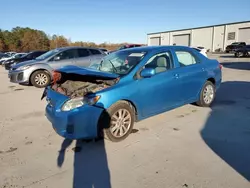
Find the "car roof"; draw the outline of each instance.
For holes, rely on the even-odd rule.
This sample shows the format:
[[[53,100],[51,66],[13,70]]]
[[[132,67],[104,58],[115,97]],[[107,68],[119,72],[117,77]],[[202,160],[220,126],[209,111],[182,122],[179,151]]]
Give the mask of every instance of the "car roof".
[[[97,48],[91,47],[87,47],[73,46],[69,46],[67,47],[63,47],[57,48],[55,49],[62,50],[75,49],[80,49],[78,48],[87,49],[93,49],[100,50]]]
[[[186,46],[180,46],[174,45],[176,46],[145,46],[133,48],[131,48],[120,50],[123,51],[143,51],[147,52],[152,51],[157,51],[162,49],[164,50],[172,49],[174,49],[172,50],[181,48],[184,49],[190,49],[190,47]]]
[[[36,51],[32,51],[29,53],[40,52],[47,52],[47,50],[34,50]]]

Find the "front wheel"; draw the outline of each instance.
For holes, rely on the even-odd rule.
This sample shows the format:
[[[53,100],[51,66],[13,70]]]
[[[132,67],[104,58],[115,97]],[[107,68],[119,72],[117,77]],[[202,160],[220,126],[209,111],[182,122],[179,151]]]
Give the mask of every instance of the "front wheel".
[[[32,74],[30,80],[31,84],[36,87],[39,88],[43,88],[50,84],[51,78],[50,80],[50,76],[46,71],[40,70],[42,71],[37,71]]]
[[[107,110],[103,117],[100,118],[98,127],[101,128],[102,136],[107,139],[113,142],[118,142],[123,140],[128,137],[131,132],[132,131],[135,119],[135,114],[133,106],[129,103],[125,101],[119,101],[113,105],[108,109]]]
[[[213,83],[209,81],[207,81],[204,85],[200,94],[199,100],[197,101],[197,105],[200,106],[205,107],[209,107],[212,103],[214,101],[215,95],[215,87]]]

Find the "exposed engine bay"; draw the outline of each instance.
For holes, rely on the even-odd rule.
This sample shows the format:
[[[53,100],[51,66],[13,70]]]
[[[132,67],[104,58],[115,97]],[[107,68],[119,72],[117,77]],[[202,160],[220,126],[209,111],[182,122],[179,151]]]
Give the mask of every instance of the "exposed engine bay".
[[[84,96],[88,94],[95,93],[99,91],[109,87],[115,84],[119,81],[119,78],[115,79],[105,78],[96,76],[84,75],[56,72],[53,76],[53,83],[51,87],[54,90],[62,94],[70,97],[71,98],[80,97]]]

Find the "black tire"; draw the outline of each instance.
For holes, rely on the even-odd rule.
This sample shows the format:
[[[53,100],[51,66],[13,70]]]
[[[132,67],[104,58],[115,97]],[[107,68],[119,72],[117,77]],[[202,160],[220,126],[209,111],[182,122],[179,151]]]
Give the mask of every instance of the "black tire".
[[[133,128],[135,120],[135,111],[132,105],[129,103],[125,101],[119,101],[111,106],[110,108],[103,112],[99,120],[98,125],[99,136],[109,140],[113,142],[119,142],[127,138],[131,132]],[[112,127],[111,121],[116,119],[112,119],[114,114],[115,116],[117,112],[118,113],[119,110],[123,110],[130,115],[131,121],[129,126],[127,126],[127,130],[123,132],[125,132],[125,134],[119,137],[115,136],[114,133],[116,131],[112,131],[112,128],[113,128],[117,125],[113,126]],[[119,131],[120,133],[120,130],[118,130],[117,135]],[[118,127],[116,130],[119,129]]]
[[[214,84],[210,81],[207,81],[204,85],[200,93],[199,100],[195,103],[199,106],[204,107],[208,107],[213,103],[215,96],[216,93]],[[211,100],[210,102],[209,100],[209,102],[204,99],[204,94],[206,90],[207,87],[208,89],[208,87],[212,89],[213,91],[213,96]]]
[[[235,57],[240,57],[240,56],[239,52],[236,52],[235,55]]]
[[[235,53],[235,57],[241,58],[239,57],[244,57],[244,53],[242,52],[237,52]]]
[[[244,52],[243,57],[248,57],[248,52]]]
[[[39,88],[43,88],[49,85],[51,81],[51,79],[49,73],[45,72],[47,71],[39,70],[41,71],[36,71],[31,75],[30,80],[31,84],[36,87]],[[39,76],[43,77],[44,79],[43,83],[42,81],[39,81],[37,80]]]

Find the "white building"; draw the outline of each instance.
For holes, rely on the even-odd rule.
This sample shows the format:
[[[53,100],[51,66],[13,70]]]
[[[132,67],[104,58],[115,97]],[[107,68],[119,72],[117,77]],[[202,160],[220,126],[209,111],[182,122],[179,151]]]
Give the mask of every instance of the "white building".
[[[147,36],[148,44],[149,46],[156,45],[170,45],[177,44],[175,45],[196,46],[201,46],[214,52],[220,49],[224,51],[226,46],[234,42],[245,42],[250,45],[250,21],[245,21],[243,22],[239,22],[217,25],[201,27],[185,29],[168,31],[161,32],[155,33],[149,33]]]

